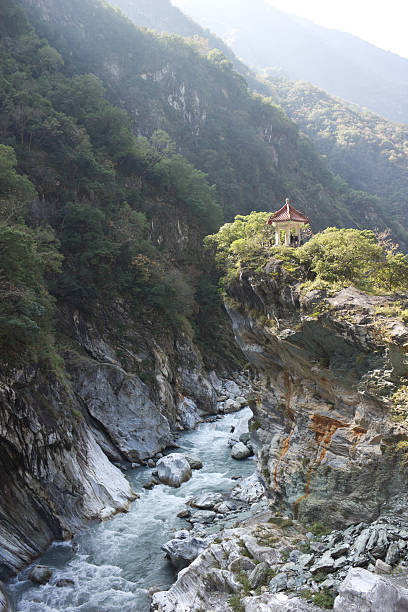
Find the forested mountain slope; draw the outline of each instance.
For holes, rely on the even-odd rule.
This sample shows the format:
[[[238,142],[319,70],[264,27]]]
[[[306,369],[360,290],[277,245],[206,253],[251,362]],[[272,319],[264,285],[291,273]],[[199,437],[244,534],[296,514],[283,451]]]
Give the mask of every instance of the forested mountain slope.
[[[29,7],[39,33],[57,47],[63,59],[65,73],[92,72],[102,79],[109,99],[128,111],[136,133],[149,136],[157,129],[164,129],[176,143],[179,151],[197,167],[208,174],[227,219],[238,213],[275,208],[288,193],[310,217],[318,229],[330,224],[344,225],[362,222],[361,218],[354,217],[353,193],[334,179],[307,139],[300,135],[297,128],[272,101],[249,94],[246,83],[220,51],[203,51],[201,43],[187,42],[176,36],[161,36],[137,29],[122,17],[93,0],[87,2],[44,0],[40,3],[24,0],[24,4]],[[367,225],[385,225],[375,203],[368,198],[364,207]],[[93,32],[92,40],[83,35],[91,27]]]
[[[343,101],[332,96],[308,83],[302,82],[294,83],[281,79],[274,81],[280,102],[288,114],[313,141],[320,153],[325,155],[333,172],[341,176],[354,188],[378,196],[381,207],[390,214],[390,219],[404,226],[404,232],[400,231],[400,235],[407,239],[408,197],[408,128],[402,124],[393,123],[377,115],[348,105]]]
[[[408,122],[408,110],[406,102],[408,91],[408,59],[380,49],[350,34],[324,28],[304,19],[284,13],[270,6],[266,0],[224,0],[220,2],[216,0],[175,0],[175,4],[205,27],[209,28],[226,41],[244,62],[262,69],[283,70],[290,79],[309,81],[335,95],[380,114],[393,121]]]

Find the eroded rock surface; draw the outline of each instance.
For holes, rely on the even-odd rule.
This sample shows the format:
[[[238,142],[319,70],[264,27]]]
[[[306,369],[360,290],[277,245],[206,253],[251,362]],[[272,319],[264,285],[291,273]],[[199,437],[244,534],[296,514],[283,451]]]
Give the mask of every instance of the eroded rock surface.
[[[381,310],[388,304],[389,298],[369,296],[353,288],[344,289],[332,298],[317,290],[305,294],[279,261],[271,260],[262,274],[243,270],[239,279],[229,289],[227,304],[237,340],[248,359],[258,371],[251,405],[254,415],[250,424],[252,445],[258,457],[261,475],[271,498],[293,516],[311,522],[323,516],[333,525],[343,526],[363,520],[372,521],[384,510],[404,506],[403,498],[407,485],[406,471],[402,468],[404,456],[401,447],[408,442],[408,428],[404,417],[393,419],[395,404],[393,396],[401,387],[408,370],[408,327],[395,317],[381,316]]]
[[[334,603],[334,610],[337,612],[374,612],[378,611],[385,612],[404,612],[408,611],[408,589],[395,585],[388,579],[379,576],[361,568],[352,568],[341,586],[339,594]]]
[[[133,495],[130,485],[121,472],[111,464],[97,443],[91,430],[80,416],[77,403],[56,380],[52,383],[33,373],[29,386],[22,376],[18,385],[0,384],[0,463],[3,493],[0,500],[0,571],[18,570],[34,558],[55,539],[60,539],[76,531],[86,519],[97,519],[109,507],[111,513],[126,509]],[[37,394],[41,394],[42,411],[35,404]],[[64,406],[70,406],[77,411],[77,418]]]

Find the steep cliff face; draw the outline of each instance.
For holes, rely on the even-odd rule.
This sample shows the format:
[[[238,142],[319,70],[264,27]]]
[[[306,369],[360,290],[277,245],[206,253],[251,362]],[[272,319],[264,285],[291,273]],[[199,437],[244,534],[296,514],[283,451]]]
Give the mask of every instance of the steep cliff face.
[[[386,508],[405,513],[404,497],[406,489],[404,454],[398,451],[408,438],[408,431],[404,420],[395,415],[395,396],[408,372],[408,329],[397,316],[390,316],[390,299],[367,295],[350,287],[331,297],[317,291],[303,294],[299,285],[295,285],[279,262],[272,260],[262,273],[242,272],[240,278],[229,290],[228,307],[237,340],[248,359],[258,371],[254,397],[252,435],[258,450],[259,466],[273,501],[293,516],[302,520],[323,519],[332,524],[339,525],[375,518]]]
[[[0,463],[2,495],[0,502],[0,573],[19,569],[42,551],[52,540],[67,537],[87,519],[102,518],[126,509],[133,495],[130,485],[120,471],[111,464],[97,443],[93,434],[82,415],[77,401],[60,382],[39,372],[19,372],[0,383]]]

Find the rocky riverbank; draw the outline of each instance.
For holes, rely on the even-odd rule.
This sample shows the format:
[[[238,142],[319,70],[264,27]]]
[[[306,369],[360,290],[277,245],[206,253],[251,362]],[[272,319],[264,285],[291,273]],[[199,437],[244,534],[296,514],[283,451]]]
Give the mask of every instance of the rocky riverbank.
[[[151,609],[160,612],[198,612],[202,610],[250,612],[262,612],[266,610],[277,612],[308,611],[333,608],[341,612],[362,610],[366,612],[402,612],[408,604],[408,524],[396,517],[384,517],[369,525],[362,523],[341,530],[329,531],[322,524],[314,523],[311,531],[296,521],[266,512],[261,519],[255,517],[238,527],[201,539],[195,535],[182,533],[164,547],[172,558],[196,559],[187,568],[180,571],[176,582],[168,591],[154,594]]]

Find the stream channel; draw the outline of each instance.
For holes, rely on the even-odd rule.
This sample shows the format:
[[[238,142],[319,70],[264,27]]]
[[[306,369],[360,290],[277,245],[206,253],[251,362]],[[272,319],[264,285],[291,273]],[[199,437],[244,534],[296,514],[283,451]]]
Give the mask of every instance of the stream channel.
[[[240,462],[231,458],[228,444],[231,428],[252,415],[250,409],[246,408],[237,413],[229,414],[218,420],[200,424],[196,430],[182,434],[178,440],[180,447],[177,452],[197,455],[203,462],[202,470],[194,470],[192,478],[177,489],[158,484],[151,490],[146,490],[141,486],[150,479],[151,468],[140,468],[129,470],[127,474],[136,493],[140,494],[140,498],[133,502],[128,513],[117,515],[110,520],[92,525],[74,538],[77,550],[73,550],[71,542],[54,543],[35,563],[46,565],[53,569],[53,575],[49,583],[43,586],[34,585],[28,578],[31,566],[22,571],[6,585],[8,594],[17,612],[148,612],[150,604],[148,592],[152,587],[167,590],[175,580],[175,572],[160,547],[172,537],[173,532],[186,527],[186,522],[176,516],[184,508],[187,498],[210,491],[228,494],[237,483],[231,479],[232,475],[247,477],[255,471],[255,461],[251,458]],[[55,587],[56,582],[62,578],[73,580],[75,587]]]

